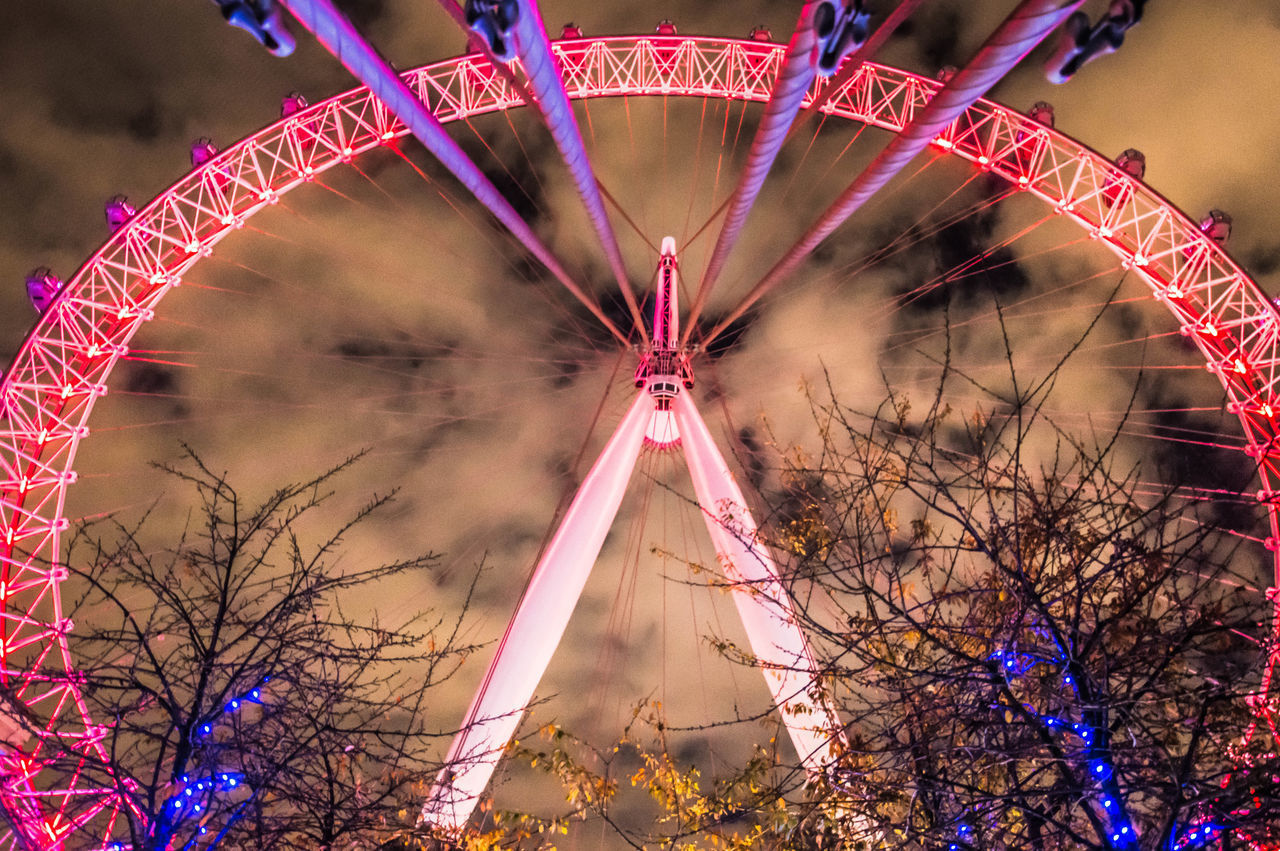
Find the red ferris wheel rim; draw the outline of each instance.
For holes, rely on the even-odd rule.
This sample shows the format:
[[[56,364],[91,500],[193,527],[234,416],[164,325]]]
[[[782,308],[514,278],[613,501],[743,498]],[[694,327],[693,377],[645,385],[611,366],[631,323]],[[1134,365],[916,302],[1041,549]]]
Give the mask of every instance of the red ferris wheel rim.
[[[75,481],[74,460],[97,398],[105,393],[109,374],[168,290],[222,239],[258,211],[318,174],[408,133],[405,127],[362,87],[340,94],[255,132],[166,189],[122,227],[78,270],[29,333],[0,387],[0,590],[0,676],[16,681],[19,695],[48,725],[79,725],[86,757],[97,749],[94,724],[73,680],[59,587],[67,573],[57,565],[66,488]],[[1280,313],[1251,278],[1169,202],[1098,153],[995,102],[980,99],[935,145],[1004,177],[1077,222],[1142,278],[1196,345],[1226,390],[1262,479],[1259,497],[1270,515],[1272,550],[1280,537],[1274,485],[1280,462],[1277,385],[1280,380]],[[634,36],[567,40],[554,45],[571,99],[632,95],[671,95],[766,101],[784,48],[779,45],[737,39]],[[408,71],[402,76],[442,122],[524,105],[481,56],[462,56]],[[897,132],[927,102],[938,83],[895,69],[869,63],[821,108],[824,113]],[[117,806],[113,789],[72,788],[40,792],[40,836],[58,842],[90,821],[108,819]],[[40,748],[38,739],[29,751],[8,758],[28,789],[39,788]],[[21,656],[23,668],[9,668],[10,654]]]

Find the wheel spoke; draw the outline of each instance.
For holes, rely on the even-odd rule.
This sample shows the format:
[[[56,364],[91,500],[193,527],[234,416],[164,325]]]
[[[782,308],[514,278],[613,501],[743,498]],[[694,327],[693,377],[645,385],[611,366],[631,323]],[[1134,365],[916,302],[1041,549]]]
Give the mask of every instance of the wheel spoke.
[[[818,0],[808,0],[803,7],[774,84],[759,127],[753,141],[748,160],[732,195],[720,233],[700,283],[690,311],[683,342],[687,344],[690,335],[731,251],[737,242],[738,238],[805,96],[817,74],[817,37],[814,27],[814,16]]]
[[[545,26],[535,0],[521,0],[522,11],[514,27],[515,48],[535,97],[535,103],[547,126],[572,177],[633,320],[635,328],[647,344],[645,325],[635,293],[629,281],[617,238],[611,225],[560,71],[552,54]]]
[[[910,121],[778,262],[749,292],[741,303],[698,342],[705,347],[764,296],[792,274],[817,246],[933,141],[944,128],[957,118],[1082,4],[1083,0],[1063,4],[1058,0],[1025,0],[988,39],[973,60],[949,82],[937,91],[924,109]]]
[[[283,0],[282,4],[311,32],[324,47],[371,90],[409,129],[413,134],[545,267],[624,345],[629,340],[607,316],[596,302],[572,279],[559,261],[497,189],[446,132],[440,123],[400,77],[328,0]]]

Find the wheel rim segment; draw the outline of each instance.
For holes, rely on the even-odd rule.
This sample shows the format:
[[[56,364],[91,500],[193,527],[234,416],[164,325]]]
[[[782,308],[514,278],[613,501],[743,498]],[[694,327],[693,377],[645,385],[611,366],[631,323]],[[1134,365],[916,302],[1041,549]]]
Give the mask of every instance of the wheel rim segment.
[[[0,387],[5,419],[0,420],[0,674],[45,727],[73,740],[86,759],[106,760],[99,741],[105,729],[90,718],[77,685],[67,642],[72,626],[63,614],[59,588],[67,573],[58,565],[66,488],[75,481],[74,460],[96,400],[106,392],[107,378],[140,327],[152,318],[162,297],[226,235],[240,228],[250,216],[316,175],[407,134],[404,126],[363,88],[341,94],[273,124],[234,145],[160,194],[112,237],[83,265],[32,329]],[[1280,314],[1251,278],[1170,203],[1096,152],[1001,105],[982,99],[933,144],[1007,179],[1075,221],[1143,279],[1204,357],[1206,368],[1219,378],[1242,425],[1246,451],[1257,464],[1262,486],[1257,496],[1270,514],[1269,550],[1277,550],[1276,477],[1280,464],[1276,410],[1280,365]],[[570,99],[663,94],[766,102],[784,49],[774,44],[729,39],[620,37],[570,40],[553,44]],[[4,750],[5,778],[0,797],[29,840],[55,846],[82,829],[107,838],[122,804],[113,790],[88,787],[75,771],[55,790],[39,777],[45,753],[38,736],[16,735]],[[524,104],[483,59],[466,55],[405,72],[405,80],[443,123]],[[898,131],[936,90],[938,83],[895,69],[869,63],[821,108],[825,114]]]

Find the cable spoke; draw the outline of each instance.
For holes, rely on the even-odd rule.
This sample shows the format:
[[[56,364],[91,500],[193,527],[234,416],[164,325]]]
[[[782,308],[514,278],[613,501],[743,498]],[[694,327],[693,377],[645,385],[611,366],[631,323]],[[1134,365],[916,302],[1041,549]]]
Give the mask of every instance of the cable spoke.
[[[552,53],[545,26],[535,0],[521,0],[521,11],[513,30],[515,49],[535,97],[535,104],[542,115],[570,173],[630,312],[636,329],[647,344],[647,332],[637,299],[629,281],[617,238],[611,225],[580,130],[566,91],[563,77]]]
[[[857,48],[842,65],[840,70],[800,114],[799,109],[816,76],[816,38],[813,27],[814,2],[810,0],[802,10],[749,155],[749,160],[728,203],[730,207],[711,258],[705,271],[689,315],[683,344],[687,344],[710,294],[738,238],[766,177],[782,145],[836,93],[849,83],[860,69],[924,0],[903,0],[866,42]]]
[[[446,132],[440,123],[385,60],[362,38],[351,23],[327,0],[282,0],[282,4],[311,32],[324,47],[371,90],[409,129],[413,134],[560,282],[624,345],[629,341],[597,304],[569,275],[562,265],[505,198]]]
[[[805,95],[809,90],[817,73],[817,56],[818,38],[813,24],[818,0],[807,0],[802,9],[769,98],[765,112],[754,139],[747,162],[731,198],[721,230],[690,310],[683,343],[687,341],[741,231]]]
[[[1025,0],[988,39],[973,60],[949,82],[938,90],[925,108],[908,123],[785,255],[752,289],[738,306],[698,342],[704,348],[764,296],[796,270],[816,247],[932,142],[935,137],[997,82],[1032,49],[1082,4],[1083,0],[1064,3],[1059,0]]]

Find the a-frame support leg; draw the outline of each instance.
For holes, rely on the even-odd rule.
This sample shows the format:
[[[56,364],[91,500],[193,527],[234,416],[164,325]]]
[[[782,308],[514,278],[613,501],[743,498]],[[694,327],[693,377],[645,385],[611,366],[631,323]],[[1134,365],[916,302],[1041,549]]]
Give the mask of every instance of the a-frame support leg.
[[[732,595],[750,642],[752,652],[758,662],[791,739],[810,778],[821,775],[844,749],[844,737],[838,717],[816,676],[816,666],[806,638],[798,626],[789,594],[780,581],[778,570],[766,546],[759,539],[758,530],[739,487],[687,392],[673,398],[673,408],[695,491],[725,576],[732,584]]]
[[[504,750],[513,735],[556,648],[615,517],[643,444],[644,434],[655,407],[652,397],[641,392],[578,490],[557,531],[542,556],[448,753],[446,764],[422,812],[422,820],[450,830],[461,829],[477,805]]]
[[[446,765],[422,811],[422,820],[456,832],[463,827],[478,803],[557,646],[617,512],[642,447],[645,431],[654,411],[654,398],[641,392],[581,486],[563,520],[539,562],[447,756]],[[817,677],[815,663],[775,564],[761,540],[741,492],[688,393],[678,393],[671,401],[697,497],[725,575],[733,584],[732,595],[757,660],[795,748],[810,778],[821,776],[843,748],[842,727]]]

